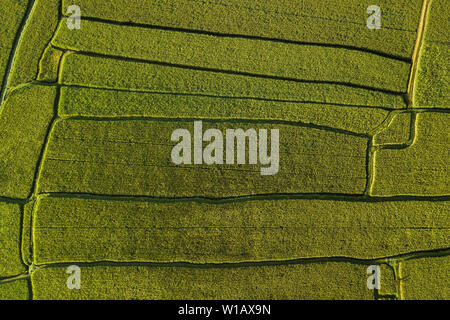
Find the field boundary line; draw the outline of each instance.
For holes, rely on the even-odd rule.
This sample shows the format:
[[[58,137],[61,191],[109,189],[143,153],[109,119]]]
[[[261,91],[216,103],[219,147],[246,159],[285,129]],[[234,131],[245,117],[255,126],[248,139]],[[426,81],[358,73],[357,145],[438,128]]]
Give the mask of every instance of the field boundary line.
[[[406,110],[406,108],[401,109],[378,106],[368,106],[357,104],[347,104],[328,102],[301,100],[280,99],[249,96],[232,96],[184,92],[172,92],[158,91],[135,88],[118,88],[73,84],[61,84],[61,87],[80,89],[88,89],[97,90],[114,91],[141,94],[169,95],[178,96],[187,96],[204,98],[208,98],[246,100],[251,100],[269,102],[285,103],[308,104],[320,105],[327,106],[348,107],[364,109],[367,108],[378,109],[387,111],[402,110]],[[429,110],[437,110],[435,107]],[[450,110],[444,109],[443,110],[450,112]],[[47,83],[46,85],[51,85]]]
[[[427,22],[427,18],[432,0],[423,0],[420,19],[419,24],[417,30],[417,36],[415,44],[411,61],[412,61],[408,83],[407,92],[407,100],[408,106],[412,106],[414,103],[414,92],[416,77],[420,55],[420,51],[422,47],[426,24]]]
[[[385,202],[408,201],[450,202],[450,195],[436,196],[414,196],[410,195],[390,196],[383,197],[381,196],[369,196],[362,194],[315,193],[271,193],[261,194],[241,195],[222,197],[196,196],[168,197],[141,195],[103,194],[76,192],[46,192],[37,195],[38,200],[45,198],[73,198],[85,200],[112,201],[124,201],[172,203],[183,202],[193,202],[215,204],[221,204],[237,202],[256,201],[289,200],[318,200],[331,201],[354,202]]]
[[[55,82],[40,81],[37,80],[21,84],[13,88],[8,92],[8,96],[12,95],[15,91],[27,86],[39,85],[44,86],[54,86],[64,88],[83,89],[87,89],[103,91],[107,91],[124,92],[132,94],[150,94],[157,95],[180,96],[205,98],[209,98],[231,100],[252,100],[266,102],[301,104],[311,104],[326,107],[330,106],[339,107],[346,107],[360,109],[375,109],[387,111],[397,111],[408,110],[405,108],[392,108],[380,106],[375,106],[355,104],[336,103],[304,100],[297,100],[283,99],[269,98],[250,96],[236,96],[218,95],[198,93],[182,92],[171,92],[150,90],[131,88],[114,88],[74,84],[59,84]],[[432,112],[436,110],[436,112],[443,112],[450,113],[450,109],[431,108],[427,109],[414,109]]]
[[[38,194],[37,193],[39,176],[41,172],[47,150],[48,145],[51,133],[53,130],[55,124],[58,120],[58,108],[60,100],[61,90],[61,86],[57,84],[59,84],[62,65],[66,52],[60,57],[58,63],[58,68],[56,85],[51,85],[56,87],[56,91],[55,98],[53,104],[53,116],[49,122],[43,144],[41,148],[34,175],[33,180],[33,184],[29,195],[27,199],[29,202],[33,201],[33,206],[31,214],[30,232],[31,252],[31,264],[28,269],[28,273],[30,274],[36,269],[36,265],[34,264],[35,258],[35,232],[34,234],[35,226],[35,214],[37,203]],[[30,298],[32,301],[33,295],[33,288],[30,280],[29,285]]]
[[[27,279],[30,275],[26,272],[20,274],[12,276],[0,277],[0,285],[7,283],[13,282],[19,280]]]
[[[405,92],[362,85],[346,82],[322,80],[309,80],[271,75],[229,70],[213,68],[171,63],[146,59],[131,58],[115,55],[109,55],[96,53],[88,51],[74,51],[74,54],[77,54],[92,57],[103,59],[147,64],[151,64],[166,67],[199,71],[231,75],[274,80],[279,81],[289,81],[298,83],[317,84],[324,84],[340,86],[382,93],[397,96],[403,96]],[[57,46],[53,46],[57,49],[66,51],[66,49]]]
[[[18,198],[14,198],[8,197],[0,196],[0,203],[6,203],[22,205],[27,203],[27,199]]]
[[[269,13],[285,17],[293,16],[291,17],[299,17],[311,19],[315,19],[336,22],[346,24],[352,24],[360,26],[365,26],[365,24],[358,22],[353,21],[344,19],[334,19],[329,17],[312,15],[304,14],[299,14],[282,11],[276,10],[266,10],[258,8],[248,6],[234,5],[230,5],[218,2],[206,1],[206,3],[226,7],[242,8],[251,11],[255,11],[260,12]],[[408,32],[413,33],[413,30],[391,27],[385,27],[389,30],[394,30]],[[194,0],[185,0],[188,2],[197,2]],[[111,20],[120,23],[122,21]],[[65,14],[64,17],[68,17]],[[95,18],[100,18],[98,17],[92,17]]]
[[[123,26],[134,27],[148,29],[154,29],[177,32],[207,35],[222,38],[238,38],[252,40],[257,40],[271,42],[276,42],[289,44],[317,46],[325,47],[346,49],[352,51],[357,51],[376,55],[382,57],[407,63],[411,63],[411,58],[390,54],[382,51],[342,44],[325,43],[313,42],[309,42],[271,37],[241,34],[225,33],[195,29],[182,28],[140,23],[132,22],[124,22],[94,17],[86,17],[84,16],[80,19],[86,21]],[[401,30],[407,32],[413,32],[415,31]]]
[[[114,166],[147,167],[184,170],[204,170],[206,171],[215,169],[209,166],[200,166],[193,168],[193,167],[173,165],[160,165],[156,163],[139,163],[113,162],[97,161],[81,159],[74,159],[52,158],[46,158],[46,160],[53,161],[65,162],[91,164],[114,165]],[[233,168],[222,168],[223,171],[236,172],[241,173],[245,172],[250,173],[255,173],[259,172],[259,169],[252,170],[250,169],[241,169],[238,167]],[[358,180],[366,180],[366,176],[362,177],[350,177],[346,179],[351,181]],[[289,171],[284,174],[300,175],[304,172],[301,171]],[[235,181],[235,177],[223,177],[221,181]],[[325,175],[325,177],[330,178],[342,178],[342,176],[332,175]],[[312,174],[307,175],[303,174],[303,176],[312,177],[316,177]],[[365,159],[367,157],[360,157]]]
[[[299,121],[291,120],[264,119],[240,118],[213,118],[191,117],[166,117],[144,116],[60,116],[60,120],[76,121],[80,120],[105,121],[117,122],[118,121],[141,121],[164,122],[187,122],[202,121],[206,123],[221,123],[252,124],[261,125],[265,124],[282,125],[314,129],[342,134],[364,138],[368,138],[371,136],[364,133],[360,133],[344,129]]]
[[[10,80],[10,76],[14,62],[14,59],[16,55],[17,48],[19,47],[21,38],[27,24],[32,14],[33,9],[36,1],[34,0],[29,0],[26,11],[23,17],[16,34],[10,54],[5,72],[3,79],[2,86],[0,90],[0,112],[6,93],[8,84]]]
[[[333,262],[342,262],[365,265],[380,264],[386,264],[390,265],[394,262],[408,261],[413,259],[437,257],[441,257],[450,255],[450,247],[438,249],[408,252],[396,255],[388,256],[377,258],[367,259],[344,256],[315,257],[279,260],[249,261],[233,262],[211,263],[197,263],[182,261],[167,262],[137,261],[119,261],[107,260],[87,262],[78,261],[68,262],[53,262],[37,265],[37,269],[65,267],[73,264],[77,264],[81,267],[122,266],[174,267],[201,268],[207,269],[216,268],[256,267],[275,266]]]

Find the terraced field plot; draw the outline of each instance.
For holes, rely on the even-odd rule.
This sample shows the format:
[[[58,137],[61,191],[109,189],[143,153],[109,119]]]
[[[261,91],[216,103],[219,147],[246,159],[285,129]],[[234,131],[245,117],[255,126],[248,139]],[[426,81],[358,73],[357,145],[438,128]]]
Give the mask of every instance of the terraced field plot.
[[[366,26],[368,1],[208,0],[146,1],[39,0],[19,1],[7,0],[0,7],[9,16],[2,25],[0,68],[2,79],[0,129],[0,299],[449,299],[450,208],[448,80],[448,5],[438,0],[378,1],[382,14],[382,29],[371,30]],[[202,120],[203,129],[279,130],[279,168],[274,175],[260,175],[261,163],[237,164],[175,164],[170,154],[176,143],[170,135],[179,128],[188,129],[195,141],[194,122]],[[66,268],[72,264],[81,267],[81,289],[68,289]],[[381,289],[370,290],[366,284],[370,264],[382,267]],[[81,8],[81,29],[68,28],[72,18],[66,9],[72,4]],[[247,140],[248,154],[256,151]],[[207,147],[207,141],[200,141],[201,148]]]

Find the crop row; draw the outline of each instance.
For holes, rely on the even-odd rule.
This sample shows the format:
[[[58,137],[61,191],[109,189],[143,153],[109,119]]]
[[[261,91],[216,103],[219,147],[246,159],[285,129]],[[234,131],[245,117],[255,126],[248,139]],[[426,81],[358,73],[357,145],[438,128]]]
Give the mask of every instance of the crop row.
[[[16,299],[27,300],[31,295],[35,299],[71,299],[75,300],[86,299],[339,299],[372,299],[376,297],[365,287],[367,265],[362,265],[345,262],[311,263],[304,264],[242,267],[218,267],[202,268],[175,266],[171,267],[119,265],[103,266],[81,266],[82,290],[67,290],[67,275],[65,266],[38,269],[31,274],[31,286],[26,279],[0,284],[0,300]],[[381,264],[381,290],[377,293],[391,296],[397,292],[400,284],[402,288],[401,299],[441,299],[446,300],[450,298],[448,290],[441,290],[450,286],[448,273],[441,267],[449,264],[449,256],[412,259],[402,262],[400,280],[394,278],[392,269],[385,265]]]
[[[405,105],[402,95],[338,84],[320,83],[286,80],[216,71],[200,70],[193,68],[151,64],[144,62],[128,61],[78,54],[69,54],[64,58],[61,81],[66,85],[76,85],[105,88],[172,93],[187,93],[218,96],[241,97],[253,97],[269,99],[305,101],[323,103],[349,104],[360,106],[379,106],[397,108]]]
[[[35,0],[34,4],[23,30],[20,37],[12,66],[10,80],[8,84],[8,91],[22,84],[31,82],[36,79],[40,59],[43,53],[51,39],[57,27],[59,19],[59,1],[50,0]]]
[[[25,271],[25,267],[22,262],[20,251],[21,227],[21,214],[19,205],[15,204],[0,202],[0,274],[0,278],[11,276],[14,276]]]
[[[230,263],[256,261],[288,260],[301,258],[334,257],[343,256],[353,258],[374,259],[417,251],[438,249],[448,247],[448,217],[449,203],[445,201],[384,201],[304,199],[288,199],[214,202],[202,201],[159,201],[131,198],[92,197],[80,198],[76,196],[41,197],[34,213],[34,264],[58,263],[70,261],[84,262],[107,261],[130,262],[153,262]]]
[[[34,178],[41,152],[53,113],[56,88],[47,86],[28,85],[21,88],[8,96],[3,105],[0,116],[0,195],[5,197],[20,198],[27,198],[32,190]]]
[[[63,8],[76,3],[82,8],[84,16],[123,22],[131,22],[143,24],[227,34],[240,34],[260,37],[284,39],[303,42],[326,43],[364,48],[407,58],[411,56],[420,15],[421,0],[406,1],[406,0],[392,2],[387,0],[376,2],[382,9],[383,27],[379,30],[369,30],[366,25],[367,7],[374,3],[368,1],[346,0],[334,4],[327,1],[308,0],[300,1],[273,1],[269,0],[251,1],[208,1],[172,0],[168,1],[150,0],[136,2],[132,0],[112,1],[107,7],[97,1],[85,0],[63,1]]]
[[[445,1],[432,1],[429,14],[427,21],[421,54],[420,53],[418,72],[416,80],[415,102],[415,106],[419,107],[436,108],[434,107],[445,108],[450,108],[450,97],[448,93],[450,89],[450,78],[448,57],[450,56],[450,39],[448,31],[450,28],[450,22],[448,17],[450,16],[450,8]]]
[[[288,78],[310,81],[323,81],[339,83],[347,83],[399,92],[406,92],[410,67],[409,63],[388,58],[362,51],[312,45],[304,45],[249,39],[222,37],[184,32],[134,27],[97,22],[83,22],[83,30],[74,32],[68,28],[64,19],[60,25],[52,44],[65,49],[161,62],[178,65]]]
[[[59,116],[64,117],[131,117],[182,118],[239,119],[280,120],[305,123],[339,129],[362,134],[368,134],[381,124],[388,115],[388,110],[369,107],[341,106],[328,104],[306,103],[269,100],[216,97],[193,95],[168,94],[137,92],[122,90],[106,90],[82,87],[68,87],[62,86],[59,107]]]
[[[4,0],[0,5],[0,15],[2,18],[2,22],[0,25],[0,35],[1,33],[0,42],[0,91],[3,87],[3,82],[5,74],[7,71],[11,51],[15,45],[16,34],[19,30],[22,19],[26,11],[28,1],[26,0],[17,1],[9,0]]]
[[[418,114],[414,132],[414,143],[410,144],[407,140],[393,148],[383,148],[375,152],[375,182],[373,188],[373,195],[450,195],[450,175],[448,167],[450,133],[448,125],[450,118],[450,113],[427,112]]]
[[[362,193],[366,183],[366,155],[367,139],[352,135],[312,128],[287,125],[227,122],[203,122],[203,132],[209,128],[218,128],[224,135],[223,143],[229,145],[225,138],[225,129],[267,129],[270,142],[270,129],[279,129],[279,173],[269,176],[260,176],[260,169],[267,166],[259,163],[242,165],[234,164],[213,165],[201,164],[189,164],[175,165],[171,159],[172,148],[179,142],[171,142],[171,135],[174,130],[183,128],[189,130],[193,139],[193,122],[171,120],[167,122],[143,120],[120,121],[72,120],[64,120],[56,123],[51,134],[39,182],[39,192],[78,192],[157,196],[170,197],[201,196],[220,197],[266,193],[311,193],[320,192],[343,193]],[[248,140],[245,151],[247,158],[249,150],[257,153],[257,149],[249,148]],[[331,147],[337,144],[341,147],[338,150]],[[188,154],[194,152],[193,144]],[[209,145],[204,141],[203,148]]]
[[[235,268],[216,268],[206,269],[202,268],[135,266],[103,266],[82,268],[82,290],[68,290],[66,286],[67,276],[65,267],[38,270],[32,274],[33,295],[34,299],[106,299],[110,300],[123,299],[237,299],[363,299],[369,300],[374,298],[373,291],[368,290],[366,286],[366,266],[347,263],[314,263],[297,265]],[[390,276],[386,272],[387,282]]]

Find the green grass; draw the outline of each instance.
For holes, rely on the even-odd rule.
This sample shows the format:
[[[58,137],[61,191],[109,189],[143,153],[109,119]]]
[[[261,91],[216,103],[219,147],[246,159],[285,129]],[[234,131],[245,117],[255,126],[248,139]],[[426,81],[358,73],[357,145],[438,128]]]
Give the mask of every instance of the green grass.
[[[366,184],[366,155],[367,139],[361,137],[313,128],[276,124],[267,124],[232,122],[203,123],[203,128],[218,128],[223,132],[228,128],[280,129],[280,169],[278,174],[270,176],[260,176],[260,165],[185,165],[177,166],[172,163],[171,156],[172,147],[178,144],[169,140],[174,129],[186,128],[193,132],[193,121],[172,121],[165,122],[144,120],[124,121],[67,120],[57,122],[51,135],[39,182],[38,192],[84,192],[106,194],[146,195],[175,197],[194,196],[224,197],[229,196],[268,193],[292,192],[311,193],[322,192],[355,194],[363,192]],[[341,146],[338,152],[331,147],[337,143]]]
[[[12,93],[4,103],[0,115],[0,155],[0,196],[19,198],[27,198],[32,189],[35,173],[50,122],[53,115],[54,102],[56,93],[56,88],[52,87],[35,85],[29,85],[21,88]]]
[[[431,3],[430,12],[427,20],[425,40],[430,41],[443,42],[448,41],[448,31],[450,27],[450,21],[448,18],[450,12],[450,8],[446,5],[445,1],[433,0]]]
[[[448,267],[450,264],[450,256],[440,257],[426,258],[407,261],[402,264],[401,277],[405,279],[402,283],[402,287],[404,292],[404,298],[410,300],[450,300],[450,272]]]
[[[7,300],[29,300],[29,287],[27,279],[20,279],[22,280],[17,280],[10,282],[4,283],[0,283],[0,301]]]
[[[240,97],[254,97],[272,99],[308,101],[323,103],[349,104],[363,106],[380,106],[396,108],[404,106],[403,96],[388,94],[381,92],[333,84],[309,83],[269,79],[249,76],[171,67],[131,61],[125,61],[74,54],[65,56],[62,73],[62,83],[68,85],[79,85],[100,88],[111,88],[129,90],[152,91],[170,93],[189,93],[205,95]]]
[[[383,263],[379,265],[379,271],[381,288],[378,291],[377,297],[379,301],[384,299],[388,300],[392,300],[393,296],[399,297],[398,290],[396,286],[395,273],[393,268],[391,265]]]
[[[0,202],[0,278],[2,277],[15,276],[25,271],[25,269],[21,259],[20,249],[21,233],[21,211],[19,205]]]
[[[415,107],[442,108],[450,108],[450,103],[449,91],[450,89],[450,76],[448,70],[448,58],[450,54],[450,39],[448,33],[450,26],[449,16],[450,14],[450,9],[447,2],[434,0],[432,1],[425,31],[423,47],[420,56],[417,77],[416,76],[417,85],[415,92]]]
[[[333,299],[374,299],[373,291],[368,290],[366,286],[366,266],[347,263],[313,263],[297,265],[231,268],[207,268],[161,267],[129,266],[105,267],[81,267],[81,290],[69,290],[66,286],[67,275],[66,268],[48,268],[38,270],[32,274],[33,296],[36,300],[45,299],[127,299],[189,299]]]
[[[366,48],[408,58],[411,57],[420,14],[421,0],[405,0],[392,2],[388,0],[376,2],[383,10],[383,28],[374,32],[366,27],[366,8],[374,3],[370,1],[346,0],[335,4],[313,0],[308,0],[293,2],[288,0],[280,1],[263,0],[255,1],[207,1],[173,0],[167,1],[149,0],[137,2],[132,0],[114,1],[108,6],[100,6],[97,1],[85,0],[63,0],[63,7],[77,3],[83,10],[83,14],[88,17],[98,17],[115,21],[132,22],[176,28],[190,29],[229,34],[240,34],[305,42],[326,43]]]
[[[450,120],[450,114],[446,113],[428,112],[418,114],[416,129],[415,140],[413,144],[407,147],[381,149],[375,153],[376,172],[375,173],[375,183],[373,189],[373,195],[387,196],[398,195],[448,195],[450,192],[450,175],[448,169],[448,160],[449,154],[447,145],[449,140],[449,135],[448,124]]]
[[[312,81],[329,81],[338,83],[342,82],[405,93],[411,64],[368,53],[340,48],[302,45],[247,39],[218,37],[207,35],[116,25],[97,22],[83,22],[83,29],[75,32],[67,28],[66,21],[62,20],[52,44],[58,47],[66,49],[154,61],[182,65],[274,76]]]
[[[431,42],[426,42],[422,50],[418,73],[418,79],[415,107],[444,108],[449,108],[450,104],[449,92],[450,88],[450,78],[448,70],[448,58],[450,55],[450,45]]]
[[[74,117],[78,116],[93,117],[122,117],[133,116],[173,118],[259,119],[264,120],[281,120],[307,123],[340,129],[362,134],[368,134],[381,124],[388,115],[388,111],[369,107],[350,107],[310,103],[300,103],[276,101],[267,101],[255,99],[224,98],[188,95],[163,94],[86,88],[62,87],[58,113],[62,117]]]
[[[374,141],[375,145],[401,144],[406,143],[410,139],[411,129],[410,131],[412,114],[407,112],[403,112],[396,115],[391,119],[387,127],[383,130],[374,136]]]
[[[218,203],[185,201],[155,201],[131,198],[122,200],[107,198],[96,198],[41,197],[35,214],[34,247],[34,264],[69,262],[119,261],[124,262],[136,261],[213,263],[285,260],[301,258],[328,257],[346,257],[368,259],[379,258],[417,251],[435,249],[448,246],[448,231],[439,227],[449,225],[448,212],[450,208],[448,202],[418,201],[367,202],[361,201],[310,199],[235,201]]]
[[[18,47],[14,57],[14,61],[11,72],[11,77],[7,87],[10,90],[21,84],[31,82],[36,79],[40,59],[42,55],[53,35],[58,23],[58,17],[59,1],[53,0],[35,0],[34,5],[25,27],[21,35]]]
[[[0,47],[5,48],[12,48],[16,34],[18,30],[23,17],[25,13],[27,8],[28,0],[5,0],[1,2],[0,8],[1,16],[3,17],[2,22],[0,25],[0,33],[3,35],[0,38]],[[2,55],[9,54],[5,52],[2,52]],[[6,59],[10,58],[7,55]]]
[[[16,34],[19,29],[22,20],[27,8],[28,0],[4,0],[0,5],[0,15],[2,18],[2,22],[0,25],[0,35],[1,33],[0,42],[0,88],[2,88],[5,73],[6,73],[11,51],[13,48],[16,37]]]
[[[31,266],[32,262],[32,213],[34,206],[35,201],[31,201],[24,205],[23,214],[22,225],[23,225],[22,229],[21,248],[22,259],[26,265]]]
[[[416,37],[423,0],[336,1],[298,0],[114,0],[110,2],[86,0],[4,0],[0,5],[0,86],[7,91],[0,107],[0,299],[278,299],[449,299],[449,266],[448,247],[450,177],[448,173],[449,114],[441,109],[449,108],[449,7],[444,0],[432,0],[422,42]],[[192,129],[194,119],[203,119],[203,129],[259,128],[280,130],[280,170],[275,176],[260,176],[261,165],[174,165],[171,160],[171,131],[180,128]],[[367,264],[390,262],[382,265],[382,287],[378,294],[366,288]],[[405,96],[414,44],[420,48],[411,104],[406,105]],[[66,8],[74,4],[82,7],[82,30],[69,30],[66,25]],[[375,4],[382,8],[382,30],[368,30],[366,7]],[[82,290],[68,290],[66,266],[81,265]]]
[[[53,82],[57,82],[59,67],[59,63],[62,58],[63,52],[49,45],[45,50],[39,63],[39,70],[37,78],[38,81]]]

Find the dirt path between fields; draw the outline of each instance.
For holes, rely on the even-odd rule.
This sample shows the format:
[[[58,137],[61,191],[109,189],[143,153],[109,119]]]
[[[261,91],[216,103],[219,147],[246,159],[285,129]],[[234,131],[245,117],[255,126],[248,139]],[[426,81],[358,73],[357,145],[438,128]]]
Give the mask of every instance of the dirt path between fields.
[[[415,80],[418,66],[419,54],[422,46],[425,29],[426,24],[426,20],[431,2],[433,0],[423,0],[423,4],[422,6],[420,20],[417,31],[417,36],[412,57],[412,64],[408,83],[407,96],[407,101],[409,107],[413,104],[413,93],[415,84]]]

